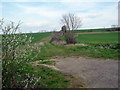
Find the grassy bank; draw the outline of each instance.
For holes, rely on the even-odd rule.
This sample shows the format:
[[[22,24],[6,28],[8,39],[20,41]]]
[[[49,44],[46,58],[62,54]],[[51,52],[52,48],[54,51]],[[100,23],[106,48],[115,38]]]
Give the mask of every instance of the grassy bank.
[[[39,53],[37,58],[35,59],[37,60],[41,60],[53,58],[56,56],[77,56],[90,57],[97,58],[112,59],[118,59],[118,51],[120,50],[116,49],[109,49],[99,48],[91,46],[58,46],[48,43],[45,44],[45,45],[41,47],[41,53]]]
[[[28,88],[54,88],[52,87],[57,88],[65,88],[70,87],[71,83],[69,78],[65,78],[64,76],[65,75],[61,73],[61,72],[53,70],[49,68],[44,66],[39,66],[41,65],[37,66],[34,66],[27,64],[22,67],[23,69],[20,75],[21,76],[17,76],[16,75],[15,80],[13,83],[14,87],[13,85],[14,88],[18,87],[23,88],[23,86],[26,90],[26,86]],[[29,76],[26,76],[27,75]]]

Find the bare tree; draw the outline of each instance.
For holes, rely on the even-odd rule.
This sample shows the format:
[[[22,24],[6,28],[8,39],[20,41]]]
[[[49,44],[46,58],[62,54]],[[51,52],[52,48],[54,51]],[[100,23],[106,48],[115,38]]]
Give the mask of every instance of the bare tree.
[[[80,26],[81,28],[82,22],[81,18],[76,15],[72,13],[67,13],[69,14],[65,14],[63,15],[61,20],[62,24],[66,25],[67,29],[70,30],[75,30],[79,28]]]

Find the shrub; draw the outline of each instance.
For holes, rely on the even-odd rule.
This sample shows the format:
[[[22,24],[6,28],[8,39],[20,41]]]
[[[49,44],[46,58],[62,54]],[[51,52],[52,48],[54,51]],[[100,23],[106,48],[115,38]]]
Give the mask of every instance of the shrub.
[[[66,32],[65,35],[65,40],[67,44],[75,44],[76,43],[76,39],[74,33],[70,32]]]
[[[16,32],[19,28],[20,26],[20,22],[16,25],[12,22],[8,25],[4,25],[4,23],[3,19],[1,20],[0,21],[0,30],[1,28],[3,32],[2,37],[2,64],[3,68],[2,73],[2,87],[5,88],[11,88],[15,87],[15,85],[19,82],[16,79],[24,78],[23,77],[22,73],[23,74],[25,70],[25,68],[24,67],[29,60],[30,60],[29,56],[31,55],[34,50],[32,46],[30,45],[32,40],[32,37],[30,37],[28,38],[26,34],[16,34]],[[26,80],[29,76],[30,78],[29,74],[27,74],[23,76],[26,77],[24,80]],[[23,87],[27,87],[25,86],[28,85],[29,82],[25,82]]]

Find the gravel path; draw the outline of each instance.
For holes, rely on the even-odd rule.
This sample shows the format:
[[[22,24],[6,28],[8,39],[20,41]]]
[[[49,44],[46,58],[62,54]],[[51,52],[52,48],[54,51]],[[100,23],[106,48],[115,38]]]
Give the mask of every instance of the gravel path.
[[[94,59],[90,58],[76,57],[69,57],[65,58],[61,58],[53,59],[54,61],[58,61],[55,66],[61,71],[65,73],[67,73],[73,75],[77,77],[80,77],[84,83],[85,83],[88,88],[118,88],[118,61],[116,60],[108,60]]]

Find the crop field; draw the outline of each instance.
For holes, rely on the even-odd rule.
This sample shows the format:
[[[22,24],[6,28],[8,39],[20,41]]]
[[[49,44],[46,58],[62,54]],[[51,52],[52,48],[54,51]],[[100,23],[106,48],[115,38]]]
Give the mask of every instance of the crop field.
[[[44,42],[44,40],[42,40],[51,35],[51,32],[46,32],[44,33],[28,33],[26,34],[29,38],[30,36],[33,37],[32,43],[36,43],[42,41]]]
[[[102,33],[88,34],[90,33],[86,34],[78,34],[77,39],[79,43],[88,43],[96,44],[100,43],[98,44],[112,43],[118,43],[118,32],[109,32],[111,33],[107,32],[109,33]]]
[[[87,34],[82,33],[84,34],[81,33],[80,35],[77,31],[77,36],[76,34],[77,39],[77,43],[85,43],[90,44],[90,43],[94,44],[98,44],[99,42],[99,44],[112,43],[118,43],[118,35],[120,32],[113,32],[103,33],[105,32],[101,33],[103,32],[99,33],[96,33],[92,34],[88,32]],[[43,42],[46,40],[48,40],[48,37],[50,40],[51,37],[50,36],[53,34],[51,32],[47,32],[45,33],[27,33],[28,37],[32,36],[33,38],[32,43]]]
[[[104,32],[109,31],[114,29],[112,28],[101,28],[97,29],[91,29],[81,30],[83,29],[79,30],[76,30],[77,33],[82,32]]]

